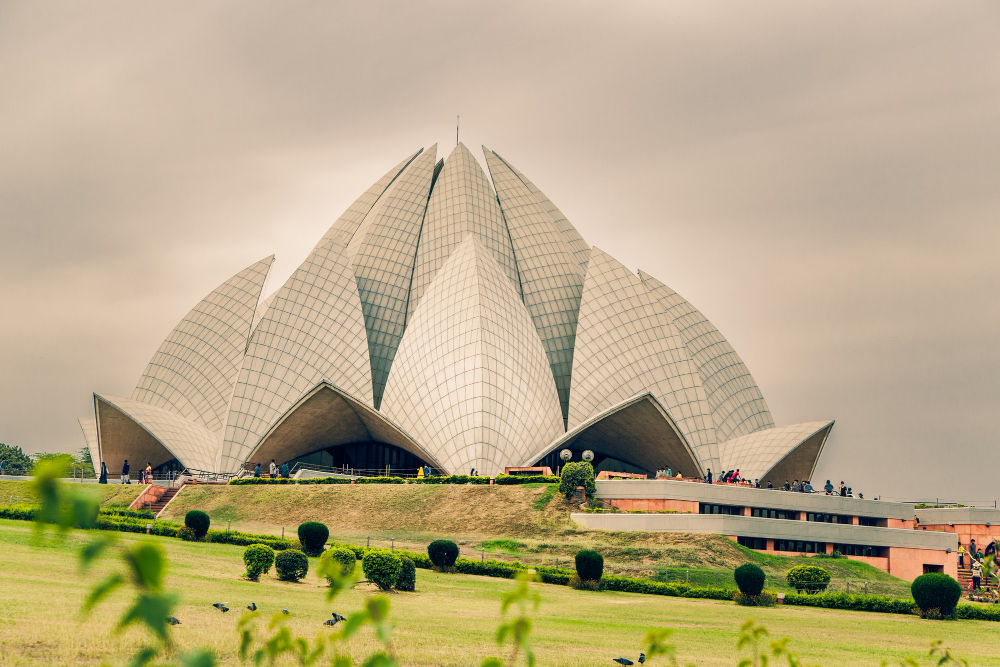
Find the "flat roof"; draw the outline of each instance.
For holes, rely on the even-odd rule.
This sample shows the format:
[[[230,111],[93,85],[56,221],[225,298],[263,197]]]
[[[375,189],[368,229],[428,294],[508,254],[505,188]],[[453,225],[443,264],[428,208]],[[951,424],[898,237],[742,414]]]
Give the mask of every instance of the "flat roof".
[[[721,484],[710,484],[665,479],[661,480],[597,480],[597,499],[669,499],[725,505],[758,507],[763,508],[907,520],[913,520],[915,515],[914,504],[870,500],[837,496],[828,496],[823,493],[808,494]]]
[[[956,549],[956,539],[953,533],[907,529],[863,526],[718,514],[598,513],[573,513],[572,520],[587,528],[603,530],[658,531],[718,534],[732,536],[796,540],[884,547],[927,549],[945,551]]]

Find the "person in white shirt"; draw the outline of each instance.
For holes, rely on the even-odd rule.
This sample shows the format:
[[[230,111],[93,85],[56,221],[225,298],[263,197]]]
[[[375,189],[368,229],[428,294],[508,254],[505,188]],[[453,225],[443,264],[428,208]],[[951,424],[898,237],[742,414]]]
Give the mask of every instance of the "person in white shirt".
[[[270,478],[277,478],[277,468],[276,463],[273,458],[271,462],[270,461],[269,474]]]

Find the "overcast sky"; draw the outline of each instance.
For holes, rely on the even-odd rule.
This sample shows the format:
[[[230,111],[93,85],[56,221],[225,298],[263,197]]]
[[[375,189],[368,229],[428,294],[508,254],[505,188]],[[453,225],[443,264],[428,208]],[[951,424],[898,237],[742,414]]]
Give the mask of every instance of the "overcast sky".
[[[868,497],[994,499],[1000,494],[1000,6],[995,2],[536,2],[452,3],[416,2],[61,3],[0,1],[0,441],[32,452],[79,449],[84,443],[75,419],[93,415],[92,392],[127,396],[162,339],[203,295],[250,263],[276,252],[269,290],[279,287],[338,215],[385,171],[419,147],[438,143],[442,157],[454,146],[455,114],[461,114],[461,138],[480,159],[484,143],[517,166],[560,207],[588,242],[665,282],[700,308],[733,344],[760,385],[777,424],[837,419],[816,477],[842,479]]]

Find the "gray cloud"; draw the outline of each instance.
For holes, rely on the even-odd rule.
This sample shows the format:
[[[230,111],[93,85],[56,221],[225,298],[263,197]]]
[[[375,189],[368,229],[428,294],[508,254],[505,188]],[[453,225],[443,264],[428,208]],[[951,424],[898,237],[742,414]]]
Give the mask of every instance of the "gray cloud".
[[[699,306],[735,345],[759,382],[779,424],[832,417],[839,420],[817,474],[846,479],[867,495],[985,498],[995,494],[996,441],[992,422],[1000,404],[1000,264],[997,260],[1000,162],[1000,10],[992,3],[771,2],[767,3],[642,2],[374,3],[53,4],[0,2],[0,299],[0,440],[35,452],[83,446],[74,419],[91,411],[91,391],[127,394],[161,339],[198,299],[236,271],[273,252],[278,256],[271,285],[278,286],[344,208],[402,155],[437,141],[445,155],[453,144],[455,114],[462,114],[463,142],[488,145],[518,166],[560,206],[589,242],[665,281]]]

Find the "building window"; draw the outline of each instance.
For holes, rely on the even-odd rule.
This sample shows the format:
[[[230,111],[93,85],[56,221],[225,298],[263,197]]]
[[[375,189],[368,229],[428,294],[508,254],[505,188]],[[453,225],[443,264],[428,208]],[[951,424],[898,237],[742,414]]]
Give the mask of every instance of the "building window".
[[[742,515],[743,508],[739,506],[722,505],[699,503],[699,513],[704,514]]]
[[[779,510],[764,508],[751,508],[751,515],[755,517],[776,519],[799,520],[799,512],[790,510]]]
[[[846,556],[881,557],[888,557],[888,548],[884,547],[850,544],[835,544],[834,549]]]
[[[777,538],[774,542],[774,550],[779,551],[784,551],[802,553],[826,553],[826,543],[818,542],[794,540],[779,540]]]
[[[751,549],[763,551],[767,549],[767,540],[763,538],[745,537],[739,536],[737,539],[738,544]]]

